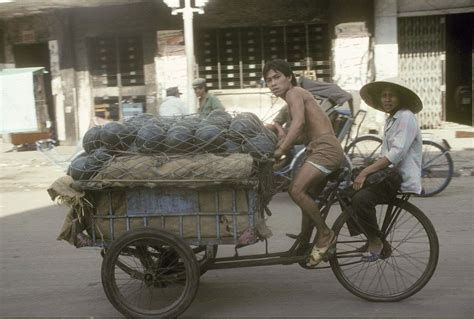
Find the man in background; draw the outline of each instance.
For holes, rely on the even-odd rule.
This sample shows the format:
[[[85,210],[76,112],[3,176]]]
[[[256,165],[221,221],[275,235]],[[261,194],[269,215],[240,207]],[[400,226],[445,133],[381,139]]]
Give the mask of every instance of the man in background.
[[[170,87],[166,89],[166,97],[162,103],[159,107],[159,113],[158,111],[159,116],[174,116],[185,115],[189,113],[188,109],[184,102],[180,98],[181,93],[177,87]]]
[[[192,83],[193,88],[196,96],[199,100],[199,106],[197,112],[198,113],[203,115],[207,115],[214,110],[218,109],[225,110],[222,104],[218,98],[208,92],[206,85],[206,80],[203,78],[196,78]]]

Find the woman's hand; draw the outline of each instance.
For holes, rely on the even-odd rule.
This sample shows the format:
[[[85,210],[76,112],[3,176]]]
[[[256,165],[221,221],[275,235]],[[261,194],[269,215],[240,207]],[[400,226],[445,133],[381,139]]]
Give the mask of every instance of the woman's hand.
[[[392,163],[385,157],[379,158],[376,162],[362,170],[359,174],[354,181],[353,186],[354,190],[359,190],[362,188],[367,176],[389,166]]]
[[[359,190],[362,188],[365,181],[367,177],[367,174],[362,171],[356,178],[353,183],[353,188],[358,191]]]

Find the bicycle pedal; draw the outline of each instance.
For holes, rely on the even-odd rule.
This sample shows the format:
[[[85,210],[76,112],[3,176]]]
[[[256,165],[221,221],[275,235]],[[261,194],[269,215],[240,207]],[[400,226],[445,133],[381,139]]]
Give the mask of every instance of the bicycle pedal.
[[[292,239],[296,239],[299,238],[299,235],[292,234],[288,233],[286,233],[286,236]]]
[[[323,258],[324,263],[325,262],[328,262],[335,254],[336,253],[336,249],[333,245],[333,247],[329,248],[327,252]]]

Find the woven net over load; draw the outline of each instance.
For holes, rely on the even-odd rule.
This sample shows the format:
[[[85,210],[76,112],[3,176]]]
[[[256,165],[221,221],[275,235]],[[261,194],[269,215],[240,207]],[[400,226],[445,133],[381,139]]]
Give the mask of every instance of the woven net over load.
[[[155,117],[149,114],[144,114],[119,122],[113,122],[100,127],[91,128],[83,138],[84,155],[77,158],[70,165],[67,179],[73,179],[72,187],[82,192],[80,203],[90,203],[90,205],[75,205],[73,214],[81,210],[85,218],[85,228],[92,237],[111,240],[131,229],[146,226],[166,229],[181,237],[200,244],[207,239],[215,243],[230,243],[249,244],[272,235],[265,225],[264,212],[272,194],[272,159],[277,139],[273,132],[267,130],[257,116],[251,113],[232,114],[218,110],[205,117],[194,115],[179,117]],[[59,237],[70,241],[72,227],[69,221]],[[54,194],[65,195],[59,188],[51,187]]]
[[[259,118],[252,113],[246,112],[232,115],[222,110],[217,110],[204,117],[193,115],[178,117],[155,117],[150,114],[142,114],[120,122],[112,122],[100,127],[94,127],[87,131],[83,139],[84,155],[77,158],[70,165],[68,173],[82,189],[99,189],[109,187],[146,186],[183,181],[243,181],[258,177],[273,155],[277,139],[274,133],[264,127]]]

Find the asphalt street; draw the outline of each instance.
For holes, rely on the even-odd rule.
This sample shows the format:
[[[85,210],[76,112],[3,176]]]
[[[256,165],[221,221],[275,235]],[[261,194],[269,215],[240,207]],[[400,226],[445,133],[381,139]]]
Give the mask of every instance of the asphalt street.
[[[276,318],[316,317],[381,318],[472,318],[474,294],[473,217],[473,191],[474,177],[464,173],[454,178],[446,190],[434,198],[414,198],[413,202],[423,210],[433,223],[437,231],[440,243],[440,256],[437,270],[429,283],[417,294],[403,301],[394,303],[374,303],[365,301],[353,295],[343,288],[329,269],[308,271],[296,265],[258,267],[210,271],[202,277],[197,295],[189,309],[183,314],[182,318]],[[102,318],[121,317],[106,298],[100,279],[101,259],[97,248],[85,248],[77,249],[65,242],[56,241],[56,237],[66,212],[65,208],[52,203],[45,190],[48,185],[63,173],[33,152],[2,154],[0,163],[3,167],[1,176],[0,253],[0,317],[86,317]],[[292,243],[285,233],[297,233],[300,221],[300,213],[285,193],[273,198],[270,207],[274,215],[267,220],[275,235],[269,240],[270,251],[286,250]],[[455,156],[455,163],[464,163],[464,172],[468,171],[472,162],[472,150]],[[244,253],[265,251],[262,243],[243,249]],[[233,254],[233,248],[220,246],[219,257]]]
[[[210,271],[202,277],[198,293],[192,305],[184,314],[182,318],[212,317],[216,318],[233,317],[259,318],[264,317],[360,317],[387,317],[472,318],[474,307],[472,303],[474,289],[473,285],[474,265],[472,244],[473,218],[472,177],[460,177],[455,179],[445,192],[436,197],[428,199],[414,199],[415,203],[426,212],[436,227],[440,242],[440,256],[438,268],[428,285],[417,294],[401,302],[393,303],[371,303],[353,296],[339,284],[330,270],[305,270],[296,265],[284,266],[272,266]],[[77,249],[66,243],[54,240],[65,213],[65,209],[51,204],[45,192],[36,190],[27,194],[15,192],[2,194],[3,209],[14,211],[20,206],[33,206],[40,207],[17,212],[1,218],[1,295],[0,316],[5,317],[119,317],[120,315],[107,300],[101,285],[100,274],[101,258],[97,249],[91,248]],[[270,250],[285,250],[292,241],[284,236],[285,232],[296,232],[299,224],[299,213],[286,195],[282,194],[274,198],[271,205],[274,215],[268,220],[275,236],[269,240]],[[263,251],[263,245],[257,244],[249,249]],[[222,248],[219,255],[231,253],[231,249]]]

